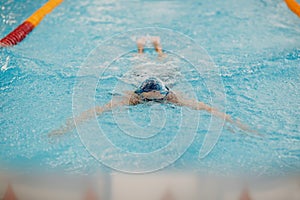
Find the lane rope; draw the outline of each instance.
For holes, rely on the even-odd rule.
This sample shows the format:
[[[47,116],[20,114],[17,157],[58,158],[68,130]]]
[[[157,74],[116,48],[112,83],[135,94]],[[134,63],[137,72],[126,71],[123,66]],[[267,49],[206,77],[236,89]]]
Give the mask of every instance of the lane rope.
[[[0,41],[0,47],[6,47],[13,46],[17,44],[23,40],[42,20],[49,13],[60,4],[64,1],[62,0],[50,0],[46,3],[29,17],[24,22],[11,32],[2,39]]]
[[[290,10],[295,13],[299,18],[300,16],[300,6],[297,2],[296,0],[285,0],[285,2]]]
[[[50,0],[45,4],[28,18],[20,25],[6,36],[2,39],[0,41],[0,47],[6,47],[13,46],[17,44],[23,40],[42,20],[49,13],[60,4],[64,1],[62,0]],[[295,13],[299,18],[300,16],[300,6],[297,2],[296,0],[284,0],[287,5],[291,11]]]

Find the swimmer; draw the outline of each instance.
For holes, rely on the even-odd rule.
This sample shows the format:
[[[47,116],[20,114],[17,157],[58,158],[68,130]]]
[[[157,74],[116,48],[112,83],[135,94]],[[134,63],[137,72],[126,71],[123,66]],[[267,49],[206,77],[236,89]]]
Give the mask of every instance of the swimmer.
[[[85,111],[78,116],[67,120],[65,125],[62,125],[60,128],[49,133],[49,136],[54,135],[60,135],[70,131],[75,128],[75,124],[79,124],[83,123],[88,120],[93,118],[95,114],[98,116],[105,112],[109,111],[117,107],[124,106],[132,106],[149,102],[153,102],[165,104],[173,104],[179,106],[183,106],[188,107],[195,110],[203,110],[210,113],[215,116],[220,118],[238,127],[242,130],[249,132],[255,132],[242,123],[238,120],[231,119],[231,116],[221,112],[214,108],[202,102],[197,101],[192,99],[188,99],[180,96],[173,91],[168,88],[160,79],[152,77],[147,79],[134,91],[126,92],[124,96],[120,98],[114,98],[109,102],[102,107],[98,106],[89,110]],[[146,41],[150,39],[155,49],[159,56],[164,56],[160,42],[160,38],[155,36],[148,36],[137,39],[137,43],[138,53],[141,54],[144,52],[144,48]]]
[[[183,106],[188,107],[195,110],[203,110],[210,113],[215,116],[220,118],[238,127],[242,130],[249,132],[253,132],[246,125],[242,124],[239,120],[235,120],[229,115],[225,113],[219,111],[215,108],[211,107],[205,103],[197,101],[192,99],[188,99],[184,98],[177,94],[173,91],[168,88],[160,79],[152,77],[147,79],[134,91],[128,92],[122,97],[120,99],[114,98],[108,103],[103,106],[97,106],[82,113],[78,116],[74,118],[67,120],[66,124],[60,127],[60,128],[49,133],[49,136],[61,135],[74,129],[76,124],[74,123],[79,124],[91,119],[96,115],[98,116],[105,112],[109,111],[117,107],[124,106],[132,106],[148,102],[152,102],[164,104],[173,104],[179,106]]]

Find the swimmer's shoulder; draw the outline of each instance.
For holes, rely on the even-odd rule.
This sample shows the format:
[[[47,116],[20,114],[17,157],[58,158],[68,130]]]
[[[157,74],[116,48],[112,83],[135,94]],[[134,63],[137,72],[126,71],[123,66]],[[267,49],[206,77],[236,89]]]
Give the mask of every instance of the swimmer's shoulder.
[[[178,98],[176,94],[174,93],[176,92],[170,91],[169,92],[166,99],[167,101],[173,103],[177,103],[178,102]]]
[[[129,92],[127,93],[128,99],[128,105],[136,105],[140,103],[141,102],[141,98],[140,95],[137,94],[133,92]]]

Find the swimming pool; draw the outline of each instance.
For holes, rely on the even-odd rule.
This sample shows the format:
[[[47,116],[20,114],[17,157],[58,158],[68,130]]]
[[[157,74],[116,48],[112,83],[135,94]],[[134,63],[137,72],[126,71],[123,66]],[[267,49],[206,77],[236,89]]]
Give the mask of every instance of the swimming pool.
[[[211,103],[211,92],[225,92],[226,99],[225,110],[230,114],[257,129],[264,136],[256,137],[237,131],[234,135],[225,128],[211,152],[205,158],[199,159],[199,150],[204,140],[211,119],[209,115],[203,112],[199,114],[189,110],[191,116],[199,116],[201,121],[191,144],[179,159],[165,169],[172,170],[190,169],[197,172],[223,174],[241,173],[265,175],[278,175],[299,172],[300,162],[299,109],[300,20],[289,11],[282,0],[270,1],[217,1],[211,2],[175,1],[171,3],[166,1],[72,1],[66,0],[56,9],[18,46],[0,50],[1,82],[1,114],[0,157],[1,167],[5,169],[10,167],[28,169],[62,170],[69,173],[93,173],[99,170],[112,171],[88,153],[75,131],[54,139],[48,139],[47,133],[58,127],[72,115],[73,90],[79,80],[92,81],[99,75],[78,76],[78,72],[84,65],[91,52],[112,35],[124,34],[132,29],[150,27],[165,28],[188,36],[205,49],[217,68],[224,87],[210,91],[205,84],[208,78],[195,75],[188,64],[171,53],[165,61],[160,63],[164,69],[157,75],[172,72],[165,80],[176,89],[189,94],[190,85],[195,89],[197,98],[207,103]],[[129,108],[130,119],[136,126],[120,121],[116,123],[114,117],[122,116],[127,110],[117,110],[115,114],[109,112],[97,118],[108,139],[118,147],[129,152],[149,152],[163,147],[173,139],[176,132],[181,108],[168,105],[140,105],[135,108]],[[133,78],[130,66],[136,62],[133,51],[114,61],[105,73],[97,86],[95,99],[97,103],[103,104],[110,99],[112,94],[119,95],[120,91],[111,91],[118,82],[125,89],[134,89],[140,80]],[[20,2],[12,1],[1,1],[1,20],[0,36],[8,33],[46,1],[24,1]],[[144,127],[151,123],[149,113],[153,113],[152,120],[160,121],[159,116],[166,115],[167,124],[161,131],[159,126],[149,126],[153,133],[162,132],[154,137],[149,133],[150,140],[134,140],[123,133],[119,126],[123,124],[130,133],[139,134],[134,127]],[[103,159],[114,160],[120,166],[133,161],[113,154],[109,149],[101,155]],[[145,73],[157,72],[157,69],[142,71],[157,58],[153,50],[147,50],[146,67],[137,66],[133,69]],[[165,165],[159,160],[158,167]],[[180,79],[183,74],[186,79]],[[137,161],[134,166],[140,166]],[[121,44],[115,43],[116,48]],[[94,63],[99,66],[103,63]]]

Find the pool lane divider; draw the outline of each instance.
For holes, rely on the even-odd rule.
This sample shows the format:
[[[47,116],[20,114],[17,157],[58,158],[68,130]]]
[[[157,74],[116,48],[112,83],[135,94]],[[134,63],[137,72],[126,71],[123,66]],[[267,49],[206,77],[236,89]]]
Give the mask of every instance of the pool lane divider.
[[[0,47],[6,47],[13,46],[17,44],[23,40],[42,20],[49,13],[60,4],[64,1],[62,0],[50,0],[46,3],[40,8],[35,12],[20,25],[6,36],[2,39],[0,41]]]
[[[295,13],[299,18],[300,16],[300,6],[297,2],[296,0],[285,0],[285,2],[290,10]]]

